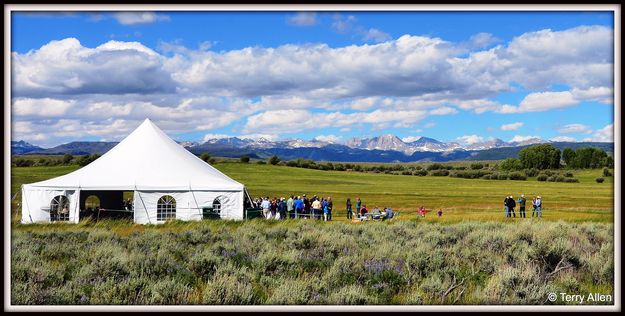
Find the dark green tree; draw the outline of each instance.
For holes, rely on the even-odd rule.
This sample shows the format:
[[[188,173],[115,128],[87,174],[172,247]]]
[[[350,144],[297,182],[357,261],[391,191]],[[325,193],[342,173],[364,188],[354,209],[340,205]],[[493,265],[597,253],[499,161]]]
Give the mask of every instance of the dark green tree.
[[[273,156],[269,159],[269,163],[272,165],[275,165],[279,163],[280,161],[280,159],[275,155]]]
[[[250,159],[250,157],[246,155],[240,157],[240,161],[243,163],[249,163]]]
[[[500,163],[499,165],[499,169],[505,171],[514,171],[524,169],[520,160],[515,158],[508,158]]]
[[[541,144],[539,145],[532,146],[524,149],[519,152],[519,159],[521,162],[523,168],[550,169],[556,169],[560,167],[561,152],[557,148],[550,144]]]
[[[562,159],[566,165],[566,166],[570,168],[573,167],[573,164],[576,154],[574,150],[570,148],[565,148],[562,153]]]
[[[200,155],[200,159],[201,159],[206,162],[208,162],[209,161],[211,157],[208,153],[205,152]]]

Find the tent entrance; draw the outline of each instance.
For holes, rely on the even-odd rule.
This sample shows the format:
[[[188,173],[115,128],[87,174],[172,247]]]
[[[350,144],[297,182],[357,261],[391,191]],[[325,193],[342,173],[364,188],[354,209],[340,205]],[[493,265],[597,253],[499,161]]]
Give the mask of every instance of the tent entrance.
[[[133,199],[134,191],[98,190],[100,191],[83,190],[80,194],[80,218],[81,220],[89,218],[96,220],[111,218],[122,219],[134,219],[134,214]]]

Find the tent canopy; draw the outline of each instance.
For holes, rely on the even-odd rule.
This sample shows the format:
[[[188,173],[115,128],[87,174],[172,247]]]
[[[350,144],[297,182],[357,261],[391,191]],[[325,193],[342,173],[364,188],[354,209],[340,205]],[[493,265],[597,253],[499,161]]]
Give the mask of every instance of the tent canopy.
[[[188,151],[170,138],[160,129],[147,118],[141,125],[117,145],[102,156],[83,168],[63,176],[31,184],[24,186],[32,188],[45,188],[91,190],[137,190],[150,191],[175,190],[179,191],[204,190],[229,192],[234,191],[242,191],[245,187],[240,183],[233,180]]]

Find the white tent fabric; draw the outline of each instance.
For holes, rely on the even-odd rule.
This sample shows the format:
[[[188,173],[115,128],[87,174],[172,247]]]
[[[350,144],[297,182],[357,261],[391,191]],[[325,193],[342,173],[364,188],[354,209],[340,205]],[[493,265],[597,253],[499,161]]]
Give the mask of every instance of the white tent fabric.
[[[202,207],[211,207],[216,198],[221,204],[221,218],[243,219],[244,185],[233,180],[188,151],[171,139],[147,118],[140,126],[117,145],[99,158],[83,168],[63,176],[31,184],[25,184],[22,189],[22,223],[50,222],[49,207],[54,196],[63,195],[70,198],[70,222],[78,222],[80,191],[134,191],[135,223],[156,223],[158,199],[164,195],[173,196],[176,200],[176,218],[184,220],[197,220],[202,218]]]

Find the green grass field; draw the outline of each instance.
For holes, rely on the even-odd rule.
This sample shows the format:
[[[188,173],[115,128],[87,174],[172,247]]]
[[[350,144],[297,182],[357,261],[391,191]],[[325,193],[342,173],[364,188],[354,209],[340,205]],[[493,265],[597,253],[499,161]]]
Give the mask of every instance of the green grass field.
[[[291,194],[296,195],[306,194],[310,196],[316,194],[322,196],[331,196],[334,202],[334,220],[345,220],[344,202],[348,196],[354,201],[359,196],[368,208],[389,206],[401,213],[401,218],[416,218],[416,208],[423,205],[429,210],[443,209],[443,218],[439,219],[432,213],[420,220],[454,222],[466,220],[507,220],[503,215],[503,200],[506,195],[513,195],[516,199],[523,193],[530,202],[534,195],[542,195],[544,208],[542,220],[562,220],[580,222],[592,221],[597,222],[613,222],[614,202],[613,177],[606,177],[605,183],[596,183],[595,178],[601,176],[601,170],[572,170],[574,176],[579,179],[580,183],[540,182],[531,177],[527,181],[470,179],[428,176],[424,177],[341,171],[326,171],[280,166],[236,163],[218,163],[213,166],[246,186],[252,196],[286,197]],[[39,181],[62,175],[78,169],[78,166],[64,166],[12,168],[11,179],[12,195],[19,193],[11,205],[14,219],[21,184]],[[531,216],[531,206],[527,215]]]
[[[580,183],[539,182],[532,178],[525,181],[510,181],[412,176],[316,170],[256,164],[218,163],[215,167],[236,180],[245,184],[253,196],[301,194],[331,196],[335,202],[334,222],[327,223],[309,220],[268,221],[264,220],[230,221],[169,222],[162,225],[139,225],[127,220],[84,221],[77,225],[64,223],[21,225],[15,212],[19,195],[12,201],[13,223],[11,234],[11,303],[19,305],[133,305],[154,304],[261,305],[368,304],[435,305],[441,304],[492,305],[523,305],[568,304],[560,301],[552,302],[545,299],[550,292],[614,294],[613,180],[610,176],[601,184],[594,182],[602,170],[573,170]],[[390,206],[402,213],[398,221],[391,222],[347,222],[342,206],[346,198],[360,196],[368,206]],[[540,194],[546,207],[542,219],[505,219],[501,205],[506,194],[530,196]],[[21,184],[39,181],[71,172],[79,166],[12,168],[11,191],[18,194]],[[420,205],[445,211],[442,220],[433,214],[417,219],[414,210]],[[608,302],[586,302],[585,304],[612,304]]]

